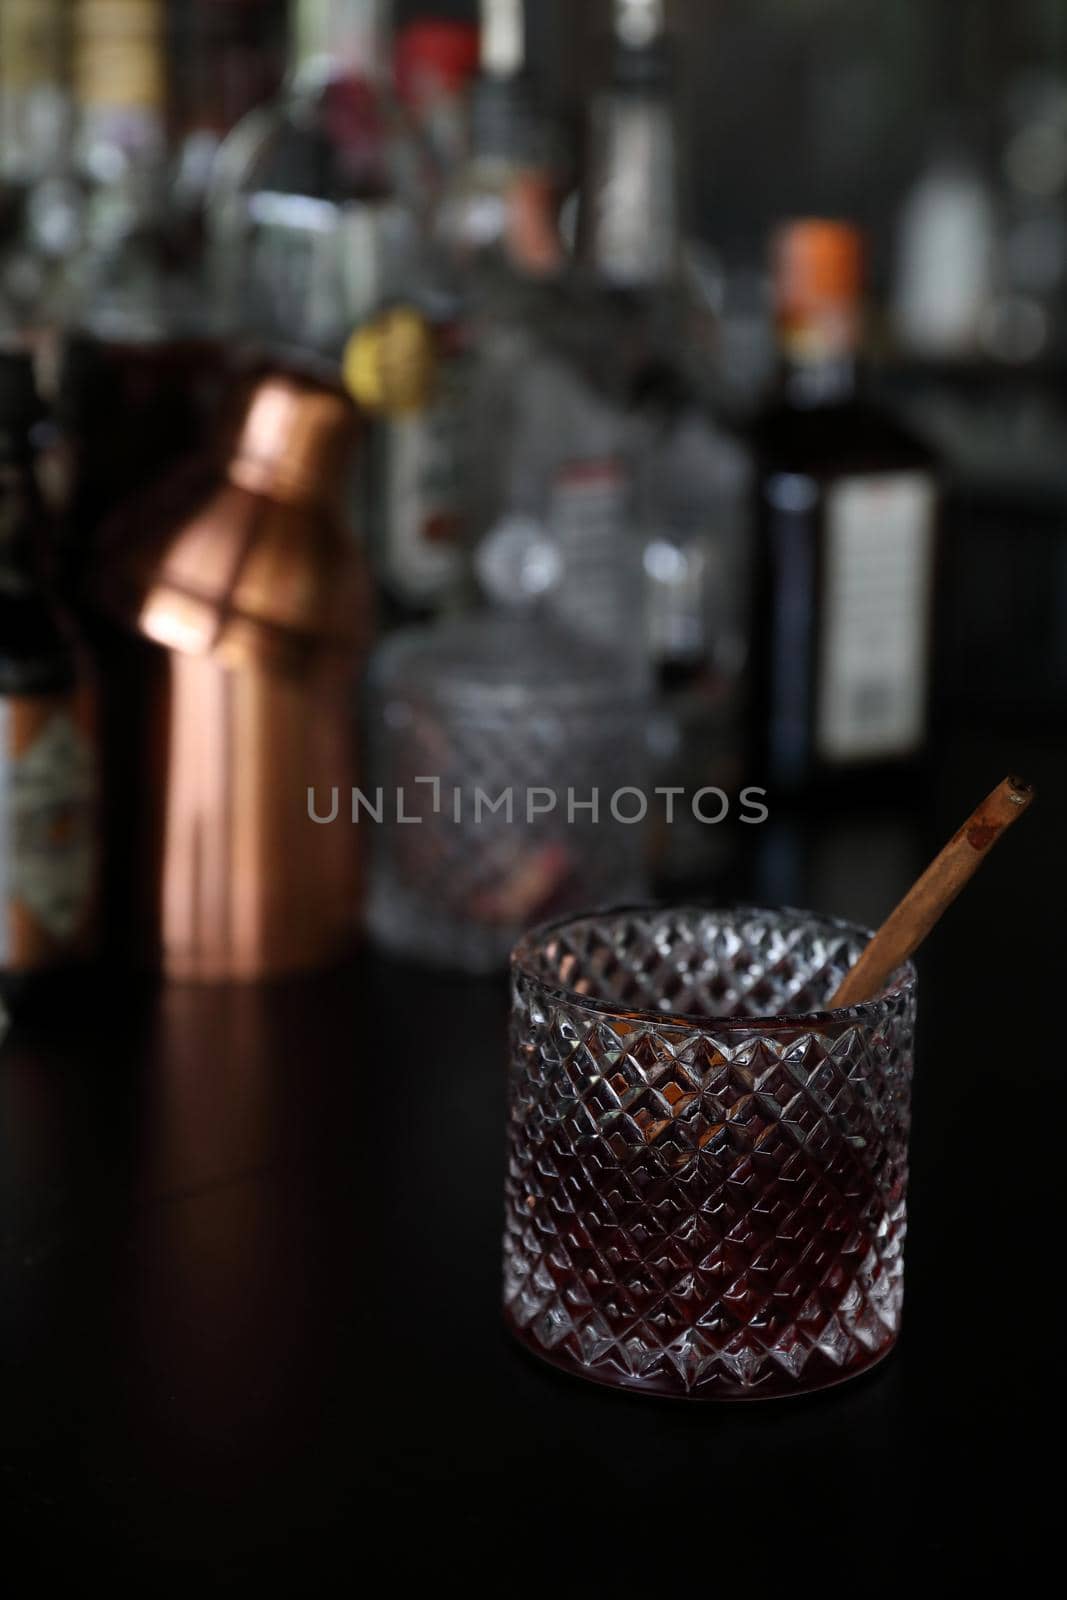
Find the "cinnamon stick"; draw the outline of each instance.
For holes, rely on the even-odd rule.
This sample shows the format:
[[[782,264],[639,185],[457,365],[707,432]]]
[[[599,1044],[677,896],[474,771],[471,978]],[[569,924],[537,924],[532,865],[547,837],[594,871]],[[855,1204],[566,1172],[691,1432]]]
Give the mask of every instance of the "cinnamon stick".
[[[876,997],[894,972],[914,953],[978,869],[998,839],[1028,809],[1035,795],[1030,783],[1010,776],[980,805],[889,916],[844,979],[829,1003],[831,1009],[845,1008]]]

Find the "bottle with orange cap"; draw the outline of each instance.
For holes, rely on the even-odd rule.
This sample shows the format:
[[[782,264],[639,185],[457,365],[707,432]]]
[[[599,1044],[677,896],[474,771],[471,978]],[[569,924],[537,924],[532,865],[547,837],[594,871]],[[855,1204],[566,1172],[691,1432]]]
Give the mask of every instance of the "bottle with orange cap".
[[[864,242],[859,230],[843,222],[810,219],[789,223],[776,235],[773,256],[776,319],[782,366],[780,394],[754,430],[760,469],[760,531],[752,638],[753,726],[752,774],[774,799],[879,781],[918,762],[927,742],[930,706],[938,487],[935,461],[924,445],[864,396],[862,382]]]

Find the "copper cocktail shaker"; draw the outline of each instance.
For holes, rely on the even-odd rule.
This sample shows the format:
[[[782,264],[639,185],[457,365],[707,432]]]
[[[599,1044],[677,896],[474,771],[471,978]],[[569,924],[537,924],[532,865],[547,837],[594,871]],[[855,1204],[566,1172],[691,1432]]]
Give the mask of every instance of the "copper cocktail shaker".
[[[182,506],[160,530],[142,523],[117,539],[105,566],[104,597],[136,633],[156,646],[145,658],[150,693],[141,696],[133,768],[139,775],[135,825],[142,928],[137,939],[170,977],[199,980],[253,980],[327,963],[339,954],[356,922],[360,882],[356,829],[345,821],[355,773],[355,682],[370,639],[370,593],[359,551],[341,512],[356,424],[354,410],[341,393],[292,376],[270,375],[255,382],[242,405],[227,460],[203,479],[173,493]],[[334,787],[343,797],[333,824],[316,823],[309,814],[308,789],[328,801]]]

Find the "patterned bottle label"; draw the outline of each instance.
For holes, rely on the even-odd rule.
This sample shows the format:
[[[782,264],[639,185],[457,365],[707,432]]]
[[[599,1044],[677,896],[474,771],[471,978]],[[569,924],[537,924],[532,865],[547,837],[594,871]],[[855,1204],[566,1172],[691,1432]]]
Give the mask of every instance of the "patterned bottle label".
[[[0,697],[0,967],[15,971],[33,970],[60,959],[84,938],[90,913],[95,879],[97,769],[93,746],[87,731],[85,710],[74,695]]]
[[[928,474],[912,472],[845,478],[828,495],[816,736],[821,757],[835,763],[903,757],[918,751],[926,734],[936,503],[936,488]]]

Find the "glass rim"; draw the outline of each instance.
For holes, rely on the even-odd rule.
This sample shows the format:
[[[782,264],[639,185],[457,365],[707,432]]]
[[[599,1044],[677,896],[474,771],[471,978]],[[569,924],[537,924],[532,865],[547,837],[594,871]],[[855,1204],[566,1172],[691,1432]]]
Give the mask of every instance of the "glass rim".
[[[523,934],[510,955],[510,976],[523,977],[551,998],[602,1017],[613,1017],[660,1027],[679,1026],[706,1033],[748,1033],[802,1027],[811,1032],[817,1024],[872,1022],[884,1013],[887,1003],[916,990],[918,975],[914,960],[905,961],[874,999],[839,1008],[748,1016],[739,1013],[716,1018],[703,1013],[628,1007],[614,1001],[600,999],[544,977],[532,964],[532,951],[563,931],[589,920],[662,915],[701,915],[783,917],[816,923],[828,929],[857,935],[869,942],[874,930],[830,914],[786,906],[771,908],[742,903],[719,906],[689,901],[667,902],[615,906],[574,913],[534,926]]]

